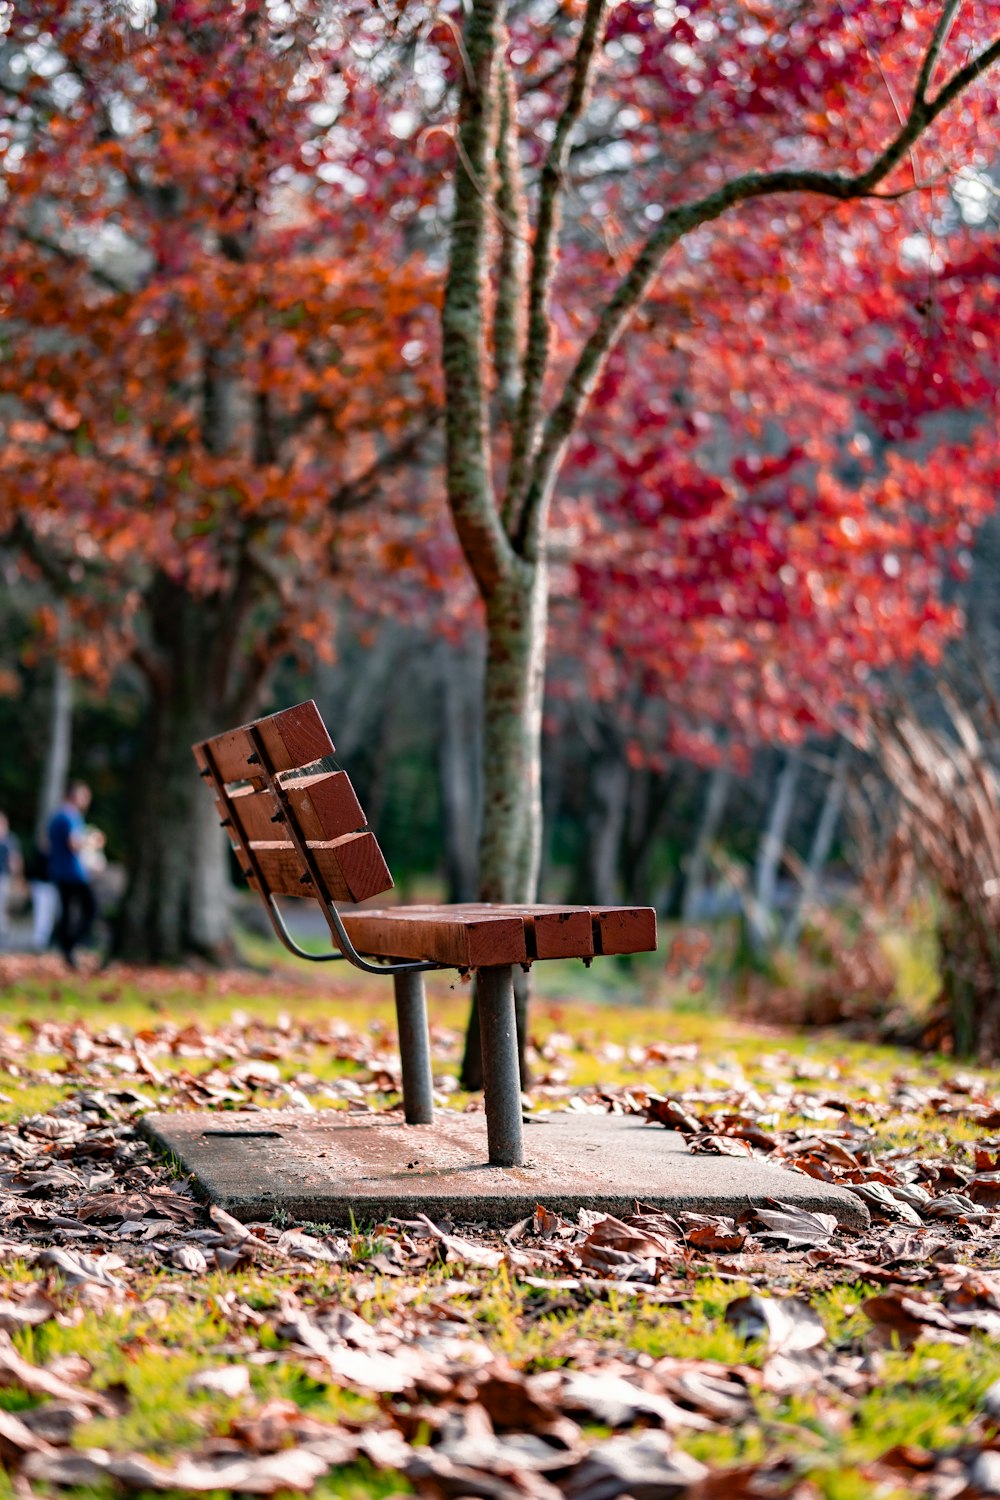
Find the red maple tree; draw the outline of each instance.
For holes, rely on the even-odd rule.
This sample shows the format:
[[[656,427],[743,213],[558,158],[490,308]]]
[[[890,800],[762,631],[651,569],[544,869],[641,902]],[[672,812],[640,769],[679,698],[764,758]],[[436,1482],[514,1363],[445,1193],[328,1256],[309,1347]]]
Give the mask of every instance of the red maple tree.
[[[148,693],[147,738],[132,788],[135,826],[119,942],[123,954],[161,959],[221,950],[227,939],[225,842],[210,823],[190,771],[190,743],[254,712],[276,661],[304,646],[321,650],[331,641],[331,582],[363,594],[393,541],[394,479],[426,438],[437,408],[433,348],[436,289],[422,256],[407,246],[392,208],[413,175],[404,163],[362,179],[354,170],[357,132],[386,127],[369,81],[353,67],[349,39],[316,4],[277,18],[257,0],[170,0],[144,28],[69,0],[43,0],[12,15],[4,42],[5,162],[0,274],[7,357],[0,368],[3,440],[0,527],[70,606],[73,628],[62,649],[73,669],[101,677],[126,660],[139,669]],[[378,492],[382,527],[374,536],[362,508]]]

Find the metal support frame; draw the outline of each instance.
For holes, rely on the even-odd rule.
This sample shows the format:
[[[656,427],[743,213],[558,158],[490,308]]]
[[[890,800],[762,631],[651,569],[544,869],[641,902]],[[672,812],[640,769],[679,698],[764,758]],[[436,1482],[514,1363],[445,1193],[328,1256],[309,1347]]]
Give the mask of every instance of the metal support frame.
[[[489,1156],[490,1165],[504,1167],[522,1166],[524,1160],[520,1072],[512,966],[492,966],[478,969],[477,982]]]
[[[427,1013],[423,979],[421,974],[396,972],[393,980],[401,1061],[404,1111],[407,1124],[430,1124],[433,1120],[433,1083]]]

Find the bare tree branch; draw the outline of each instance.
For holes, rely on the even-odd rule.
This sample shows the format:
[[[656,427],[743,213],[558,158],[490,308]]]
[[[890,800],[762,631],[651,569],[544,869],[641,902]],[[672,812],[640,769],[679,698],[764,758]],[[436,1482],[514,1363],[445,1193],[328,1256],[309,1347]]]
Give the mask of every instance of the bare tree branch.
[[[565,171],[571,135],[585,107],[595,60],[602,39],[607,8],[606,0],[588,0],[575,58],[569,91],[540,174],[538,219],[530,266],[527,335],[519,409],[514,432],[507,504],[508,530],[512,535],[518,529],[522,504],[541,417],[542,390],[548,363],[550,334],[549,297],[557,252]]]
[[[914,106],[926,102],[933,72],[946,42],[956,15],[963,0],[947,0],[924,57],[915,87],[913,99]]]
[[[373,499],[375,490],[380,481],[418,454],[422,444],[435,428],[440,418],[440,412],[430,411],[420,424],[412,429],[376,459],[359,475],[341,485],[330,497],[329,508],[337,514],[344,514],[361,508]]]
[[[485,344],[483,288],[486,284],[487,207],[480,186],[490,183],[491,149],[494,137],[494,71],[498,66],[505,0],[474,0],[463,31],[469,70],[463,77],[459,109],[458,156],[455,171],[451,252],[442,316],[443,363],[446,398],[446,461],[449,498],[459,539],[479,588],[486,594],[518,563],[498,516],[489,458],[489,432],[483,361]]]
[[[51,254],[89,276],[100,285],[117,294],[129,291],[128,287],[118,281],[107,272],[84,257],[76,253],[56,240],[17,225],[9,225],[13,233],[23,242]]]
[[[497,405],[500,420],[509,425],[513,422],[520,391],[520,367],[523,338],[522,318],[525,260],[525,204],[518,151],[516,98],[510,70],[505,61],[500,65],[499,88],[500,104],[497,135],[497,182],[495,198],[500,231],[500,249],[497,267],[497,288],[493,330],[494,366],[497,384]]]

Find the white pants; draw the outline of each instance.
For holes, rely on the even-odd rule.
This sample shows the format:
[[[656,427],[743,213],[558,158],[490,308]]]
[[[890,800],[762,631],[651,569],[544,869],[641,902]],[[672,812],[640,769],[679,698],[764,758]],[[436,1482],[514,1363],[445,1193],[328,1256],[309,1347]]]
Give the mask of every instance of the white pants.
[[[48,882],[34,881],[30,884],[32,903],[32,946],[35,951],[43,952],[49,945],[57,916],[59,903],[58,888],[53,884]]]

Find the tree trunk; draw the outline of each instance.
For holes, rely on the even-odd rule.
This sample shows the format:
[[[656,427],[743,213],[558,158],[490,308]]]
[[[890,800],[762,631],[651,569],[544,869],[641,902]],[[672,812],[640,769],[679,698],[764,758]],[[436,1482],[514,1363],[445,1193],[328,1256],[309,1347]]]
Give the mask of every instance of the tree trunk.
[[[116,931],[113,955],[134,962],[177,963],[195,955],[211,962],[232,962],[236,956],[232,932],[228,845],[210,795],[198,775],[191,752],[192,744],[248,716],[252,705],[227,699],[224,688],[231,660],[238,648],[237,637],[220,628],[219,608],[161,577],[151,591],[149,614],[152,636],[151,698],[144,747],[133,777],[128,881]]]
[[[495,902],[528,902],[535,899],[541,848],[541,736],[547,621],[548,586],[546,566],[542,562],[532,565],[523,563],[496,587],[494,597],[487,603],[487,655],[484,688],[483,823],[480,841],[480,900]]]
[[[585,851],[574,878],[572,900],[581,904],[596,903],[613,905],[621,898],[621,864],[628,803],[630,768],[620,750],[609,737],[601,736],[602,742],[591,757],[585,791],[586,803],[584,814]]]
[[[701,819],[686,872],[681,917],[685,923],[697,921],[701,902],[704,894],[710,854],[720,828],[728,799],[731,782],[731,773],[727,767],[718,766],[711,772]]]
[[[801,767],[801,758],[794,752],[789,752],[775,784],[775,794],[758,852],[754,889],[749,912],[749,938],[755,952],[762,952],[773,936],[773,916],[778,878]]]
[[[440,702],[440,718],[437,749],[443,820],[443,838],[449,902],[467,902],[476,900],[478,887],[478,865],[477,848],[480,822],[482,739],[479,725],[478,696],[472,686],[474,664],[468,651],[440,642],[435,650]]]
[[[816,901],[820,879],[829,857],[840,816],[846,789],[848,754],[846,742],[842,742],[838,752],[832,776],[828,782],[819,818],[815,829],[799,897],[782,933],[782,945],[789,946],[798,940],[807,913]]]
[[[528,903],[536,899],[541,847],[541,736],[547,620],[548,586],[545,564],[523,565],[498,585],[487,605],[487,656],[484,688],[483,825],[480,843],[480,900],[499,903]],[[461,1075],[462,1086],[471,1090],[483,1087],[477,997],[473,995]],[[527,974],[515,976],[515,1001],[522,1083],[529,1081],[525,1057],[530,990]]]
[[[35,840],[37,845],[44,845],[49,821],[64,795],[69,771],[72,742],[72,680],[57,658],[54,662],[49,713],[49,726],[35,824]]]

